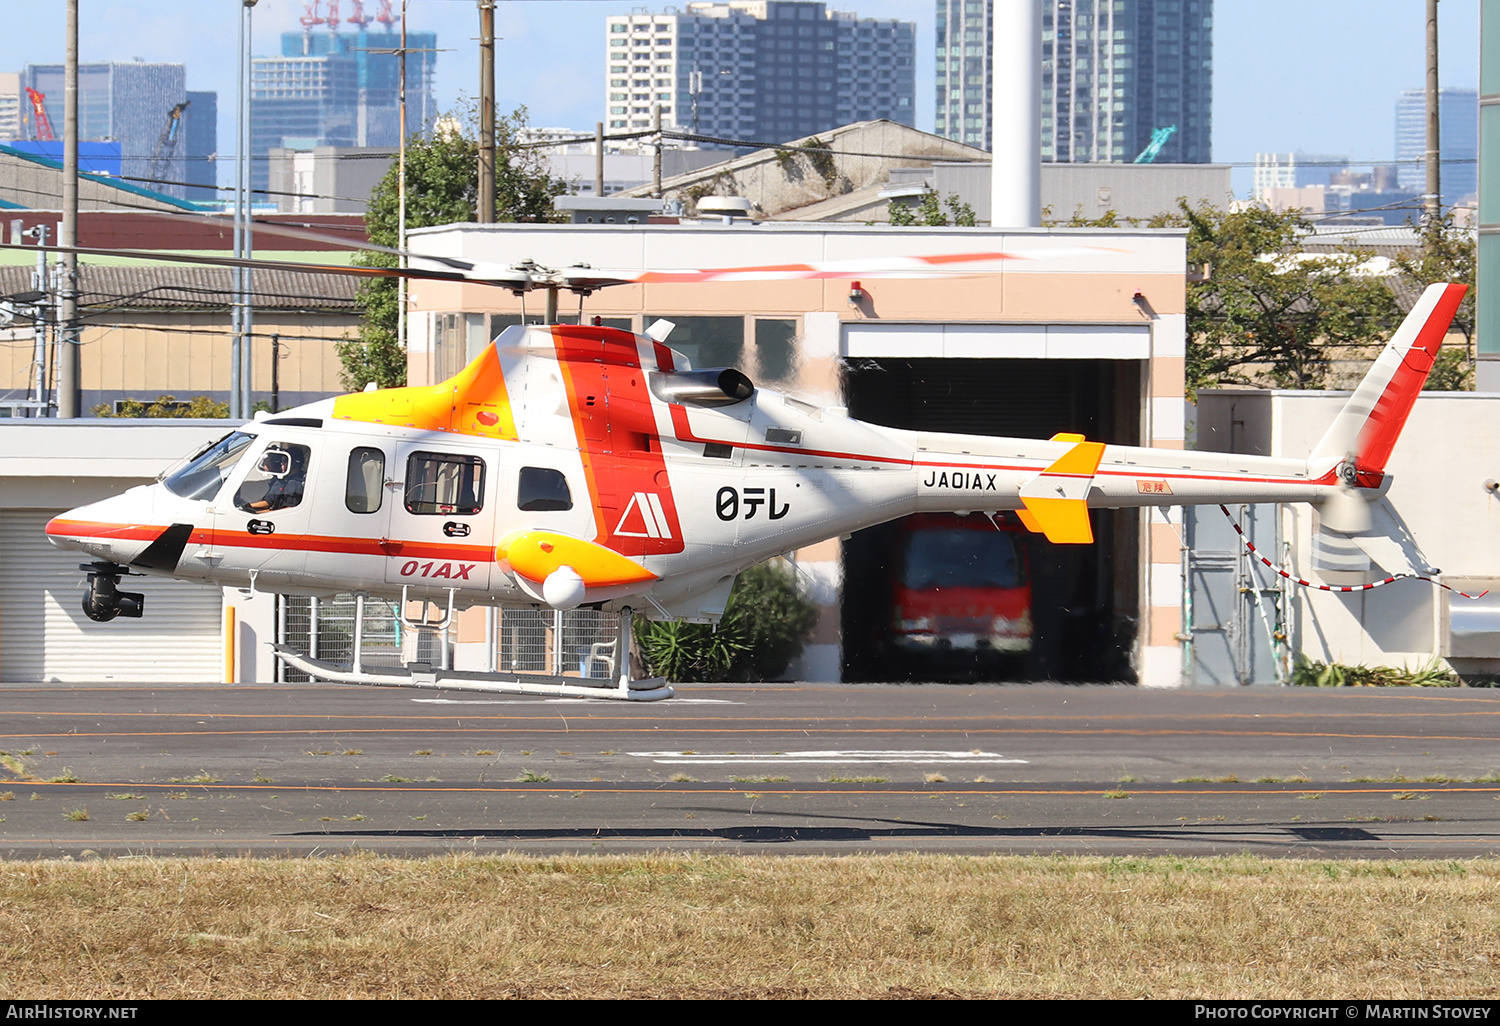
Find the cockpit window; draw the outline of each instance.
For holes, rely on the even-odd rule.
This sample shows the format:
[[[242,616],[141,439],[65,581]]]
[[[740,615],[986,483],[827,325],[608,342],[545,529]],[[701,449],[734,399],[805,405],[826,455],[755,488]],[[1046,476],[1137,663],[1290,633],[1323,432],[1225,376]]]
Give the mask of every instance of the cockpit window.
[[[244,432],[233,432],[197,452],[176,468],[162,475],[162,482],[172,493],[184,498],[200,501],[212,500],[225,480],[255,436]]]
[[[303,497],[311,449],[304,445],[276,441],[270,443],[261,455],[255,466],[246,476],[235,494],[235,506],[247,512],[266,513],[294,507],[300,504]]]

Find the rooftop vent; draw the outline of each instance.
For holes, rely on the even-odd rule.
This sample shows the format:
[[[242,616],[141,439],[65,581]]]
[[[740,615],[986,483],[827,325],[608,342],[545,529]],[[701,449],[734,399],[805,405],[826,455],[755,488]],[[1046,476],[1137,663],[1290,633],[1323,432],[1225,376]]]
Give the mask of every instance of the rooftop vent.
[[[753,206],[750,200],[740,197],[704,196],[698,200],[696,205],[699,216],[703,218],[721,217],[726,224],[735,219],[751,219]]]

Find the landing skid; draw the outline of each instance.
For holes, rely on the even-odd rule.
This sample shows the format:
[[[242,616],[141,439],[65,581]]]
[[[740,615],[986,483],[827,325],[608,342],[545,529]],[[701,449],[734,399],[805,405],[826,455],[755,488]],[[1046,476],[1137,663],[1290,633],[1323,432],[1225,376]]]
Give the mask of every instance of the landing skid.
[[[673,697],[674,691],[663,678],[633,679],[622,677],[614,686],[587,686],[575,683],[579,678],[536,674],[510,675],[433,668],[419,663],[378,673],[338,666],[313,658],[281,645],[273,645],[275,656],[285,664],[314,678],[340,683],[387,687],[407,687],[434,690],[461,690],[494,693],[637,701],[655,701]]]
[[[382,668],[382,672],[372,672],[364,668],[362,657],[365,595],[357,592],[352,664],[346,667],[322,661],[279,643],[272,646],[276,660],[312,677],[338,683],[386,687],[408,687],[435,690],[460,690],[493,693],[636,701],[656,701],[673,697],[674,691],[663,678],[632,679],[628,641],[632,634],[632,612],[627,608],[621,611],[617,638],[623,641],[618,674],[612,685],[585,685],[578,682],[584,678],[544,674],[514,674],[452,670],[445,665],[435,668],[425,663],[411,663],[399,668]],[[453,594],[450,590],[446,615],[435,621],[402,620],[408,628],[446,632],[454,617]],[[406,593],[403,589],[401,609],[407,608]]]

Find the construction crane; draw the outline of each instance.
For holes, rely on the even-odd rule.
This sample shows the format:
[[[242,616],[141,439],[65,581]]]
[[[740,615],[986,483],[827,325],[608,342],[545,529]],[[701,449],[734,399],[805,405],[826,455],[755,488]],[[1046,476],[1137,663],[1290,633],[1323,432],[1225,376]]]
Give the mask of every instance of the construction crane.
[[[35,136],[38,141],[56,141],[52,126],[45,109],[45,95],[28,86],[25,91],[31,103],[35,116]]]
[[[183,112],[189,105],[188,100],[175,105],[168,114],[166,123],[153,156],[149,174],[151,179],[164,179],[169,169],[181,135],[181,123]]]
[[[1137,164],[1152,163],[1161,150],[1170,138],[1177,130],[1176,124],[1153,130],[1151,141],[1141,153],[1132,162]]]

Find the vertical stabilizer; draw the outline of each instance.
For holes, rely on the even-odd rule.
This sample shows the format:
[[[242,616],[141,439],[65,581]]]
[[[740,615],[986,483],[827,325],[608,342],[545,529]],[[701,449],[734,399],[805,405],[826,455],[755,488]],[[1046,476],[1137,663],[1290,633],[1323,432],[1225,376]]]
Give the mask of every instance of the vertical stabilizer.
[[[1314,474],[1327,473],[1346,485],[1374,488],[1381,484],[1388,459],[1468,287],[1458,284],[1433,284],[1426,289],[1312,453],[1308,461]]]

